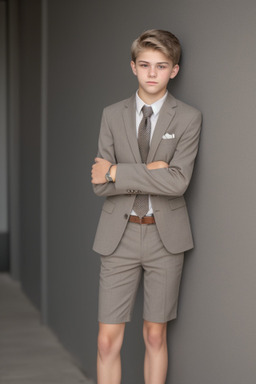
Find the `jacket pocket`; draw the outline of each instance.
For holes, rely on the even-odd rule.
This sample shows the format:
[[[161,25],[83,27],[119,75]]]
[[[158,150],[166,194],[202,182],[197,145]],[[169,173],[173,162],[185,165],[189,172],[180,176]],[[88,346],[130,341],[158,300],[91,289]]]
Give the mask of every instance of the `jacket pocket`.
[[[113,210],[115,206],[115,204],[109,200],[105,200],[104,204],[103,205],[102,210],[103,210],[108,213],[112,213]]]
[[[171,210],[174,210],[182,207],[186,205],[186,204],[185,200],[183,196],[180,197],[172,199],[169,200],[169,203]]]

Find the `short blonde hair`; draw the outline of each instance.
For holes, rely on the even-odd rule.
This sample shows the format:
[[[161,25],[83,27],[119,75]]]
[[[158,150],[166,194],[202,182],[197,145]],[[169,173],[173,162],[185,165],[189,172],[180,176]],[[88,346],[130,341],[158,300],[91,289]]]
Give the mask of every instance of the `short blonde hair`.
[[[177,37],[168,31],[163,30],[151,29],[153,30],[148,30],[141,34],[132,44],[131,49],[131,53],[132,59],[135,63],[138,55],[141,51],[147,48],[158,50],[165,54],[168,58],[172,60],[173,66],[179,63],[181,52],[181,46],[179,41]]]

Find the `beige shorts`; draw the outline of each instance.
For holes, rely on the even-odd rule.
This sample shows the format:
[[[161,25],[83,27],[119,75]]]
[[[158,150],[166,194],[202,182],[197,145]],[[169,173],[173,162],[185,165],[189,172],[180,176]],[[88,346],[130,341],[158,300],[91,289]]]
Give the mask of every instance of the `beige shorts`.
[[[142,274],[144,278],[144,296],[143,317],[146,321],[163,323],[176,318],[179,290],[182,272],[184,257],[184,253],[176,254],[170,254],[163,245],[155,224],[138,224],[129,222],[122,238],[117,248],[113,254],[106,256],[101,256],[101,263],[99,291],[98,321],[111,324],[126,322],[131,320],[136,295]]]

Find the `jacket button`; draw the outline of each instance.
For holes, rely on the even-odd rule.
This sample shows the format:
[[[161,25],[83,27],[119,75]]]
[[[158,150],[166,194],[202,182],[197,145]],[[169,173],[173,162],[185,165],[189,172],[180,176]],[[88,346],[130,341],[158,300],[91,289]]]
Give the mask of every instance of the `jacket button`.
[[[128,214],[125,214],[124,217],[126,219],[128,219]]]

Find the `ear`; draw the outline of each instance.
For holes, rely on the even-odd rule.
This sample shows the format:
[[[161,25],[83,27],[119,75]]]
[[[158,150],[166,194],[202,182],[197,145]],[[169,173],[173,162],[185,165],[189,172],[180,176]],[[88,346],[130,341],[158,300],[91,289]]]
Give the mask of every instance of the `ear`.
[[[130,64],[134,75],[137,76],[136,65],[134,61],[130,61],[132,62]]]
[[[179,66],[177,63],[172,69],[170,77],[170,79],[174,79],[177,75],[179,71]]]

